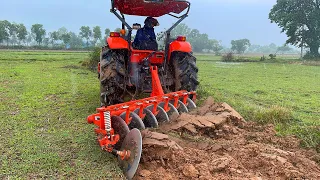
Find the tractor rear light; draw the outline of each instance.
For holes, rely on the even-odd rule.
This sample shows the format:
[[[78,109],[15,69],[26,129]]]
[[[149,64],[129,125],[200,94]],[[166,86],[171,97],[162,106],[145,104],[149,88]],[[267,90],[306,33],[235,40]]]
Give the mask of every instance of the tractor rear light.
[[[121,35],[124,36],[126,35],[126,30],[125,29],[121,29],[120,32]]]
[[[178,36],[177,39],[177,41],[186,41],[186,37],[184,36]]]
[[[120,37],[120,33],[118,32],[111,32],[110,35],[110,37]]]

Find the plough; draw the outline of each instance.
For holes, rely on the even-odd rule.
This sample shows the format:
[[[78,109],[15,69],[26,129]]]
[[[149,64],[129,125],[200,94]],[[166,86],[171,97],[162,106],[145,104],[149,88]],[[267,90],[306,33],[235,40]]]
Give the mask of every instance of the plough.
[[[97,134],[99,143],[102,149],[114,154],[118,156],[122,169],[126,170],[125,173],[129,179],[132,178],[136,171],[140,160],[142,149],[142,138],[139,130],[142,130],[146,128],[157,128],[159,124],[159,121],[164,122],[169,120],[168,114],[179,112],[177,109],[181,109],[180,112],[189,112],[188,109],[192,109],[196,107],[193,100],[189,99],[189,95],[195,95],[195,92],[178,91],[178,92],[170,93],[130,102],[106,107],[97,108],[98,113],[88,116],[88,123],[96,125],[95,133]],[[115,148],[117,144],[122,145],[120,149]],[[161,114],[161,119],[155,118]]]
[[[133,178],[139,164],[142,151],[142,137],[140,131],[146,128],[156,128],[162,123],[169,122],[171,115],[178,115],[181,113],[186,113],[190,110],[196,108],[195,102],[196,98],[196,88],[198,84],[197,75],[198,70],[195,64],[196,60],[192,55],[190,43],[186,42],[186,38],[179,37],[170,43],[170,31],[188,15],[190,3],[186,1],[176,0],[153,1],[135,0],[130,1],[120,0],[111,0],[112,7],[111,12],[115,14],[121,21],[123,26],[121,32],[111,32],[106,41],[107,45],[101,49],[101,58],[98,67],[98,76],[100,80],[101,98],[101,107],[97,108],[97,113],[90,115],[87,119],[88,123],[97,125],[95,132],[97,135],[99,144],[103,150],[118,156],[119,163],[124,172],[125,176],[129,179]],[[167,31],[166,49],[162,51],[146,50],[133,49],[131,41],[132,29],[126,22],[123,14],[158,17],[163,15],[168,14],[179,19],[177,23]],[[136,100],[136,94],[150,93],[150,97]],[[171,13],[180,13],[184,11],[187,8],[187,12],[181,16],[172,15]],[[131,96],[131,101],[123,102],[126,96]],[[138,7],[142,11],[135,11]],[[125,27],[129,31],[125,34]],[[117,13],[119,10],[121,14]],[[136,27],[137,23],[133,25]]]

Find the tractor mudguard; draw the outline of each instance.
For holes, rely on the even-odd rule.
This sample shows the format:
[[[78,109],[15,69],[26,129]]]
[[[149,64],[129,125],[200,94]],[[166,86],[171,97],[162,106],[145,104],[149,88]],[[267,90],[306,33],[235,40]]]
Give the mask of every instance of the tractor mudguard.
[[[169,53],[168,58],[170,61],[171,54],[176,51],[190,53],[192,52],[192,48],[190,43],[185,41],[177,41],[177,40],[170,43],[169,48]]]
[[[124,39],[120,37],[108,37],[107,39],[107,43],[110,49],[128,49],[129,47],[128,42]]]

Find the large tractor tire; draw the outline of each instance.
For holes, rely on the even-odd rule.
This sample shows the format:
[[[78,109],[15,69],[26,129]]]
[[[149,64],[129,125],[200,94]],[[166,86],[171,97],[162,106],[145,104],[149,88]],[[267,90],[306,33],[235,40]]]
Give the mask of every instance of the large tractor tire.
[[[172,60],[173,66],[173,70],[175,81],[174,89],[175,91],[186,90],[190,92],[190,91],[194,91],[196,90],[198,85],[199,85],[198,76],[198,69],[196,65],[196,58],[190,54],[188,53],[176,52],[173,56]]]
[[[116,51],[110,50],[106,50],[102,51],[101,55],[100,66],[100,94],[101,92],[100,98],[101,106],[107,106],[112,105],[123,102],[123,98],[126,84],[125,83],[125,58],[124,54],[120,51]]]

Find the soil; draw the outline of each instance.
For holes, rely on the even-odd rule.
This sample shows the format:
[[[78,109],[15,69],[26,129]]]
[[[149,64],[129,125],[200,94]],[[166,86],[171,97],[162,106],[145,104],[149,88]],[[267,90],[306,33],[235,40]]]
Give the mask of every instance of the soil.
[[[320,179],[320,166],[315,162],[319,162],[319,154],[313,150],[304,149],[299,146],[300,142],[294,137],[277,137],[273,125],[267,125],[263,126],[252,122],[246,122],[240,114],[225,103],[215,103],[213,99],[209,98],[202,107],[196,109],[188,114],[182,114],[169,124],[162,125],[159,129],[153,130],[149,129],[142,132],[143,138],[143,152],[139,168],[134,179],[197,179],[250,179],[254,180],[269,179]]]

